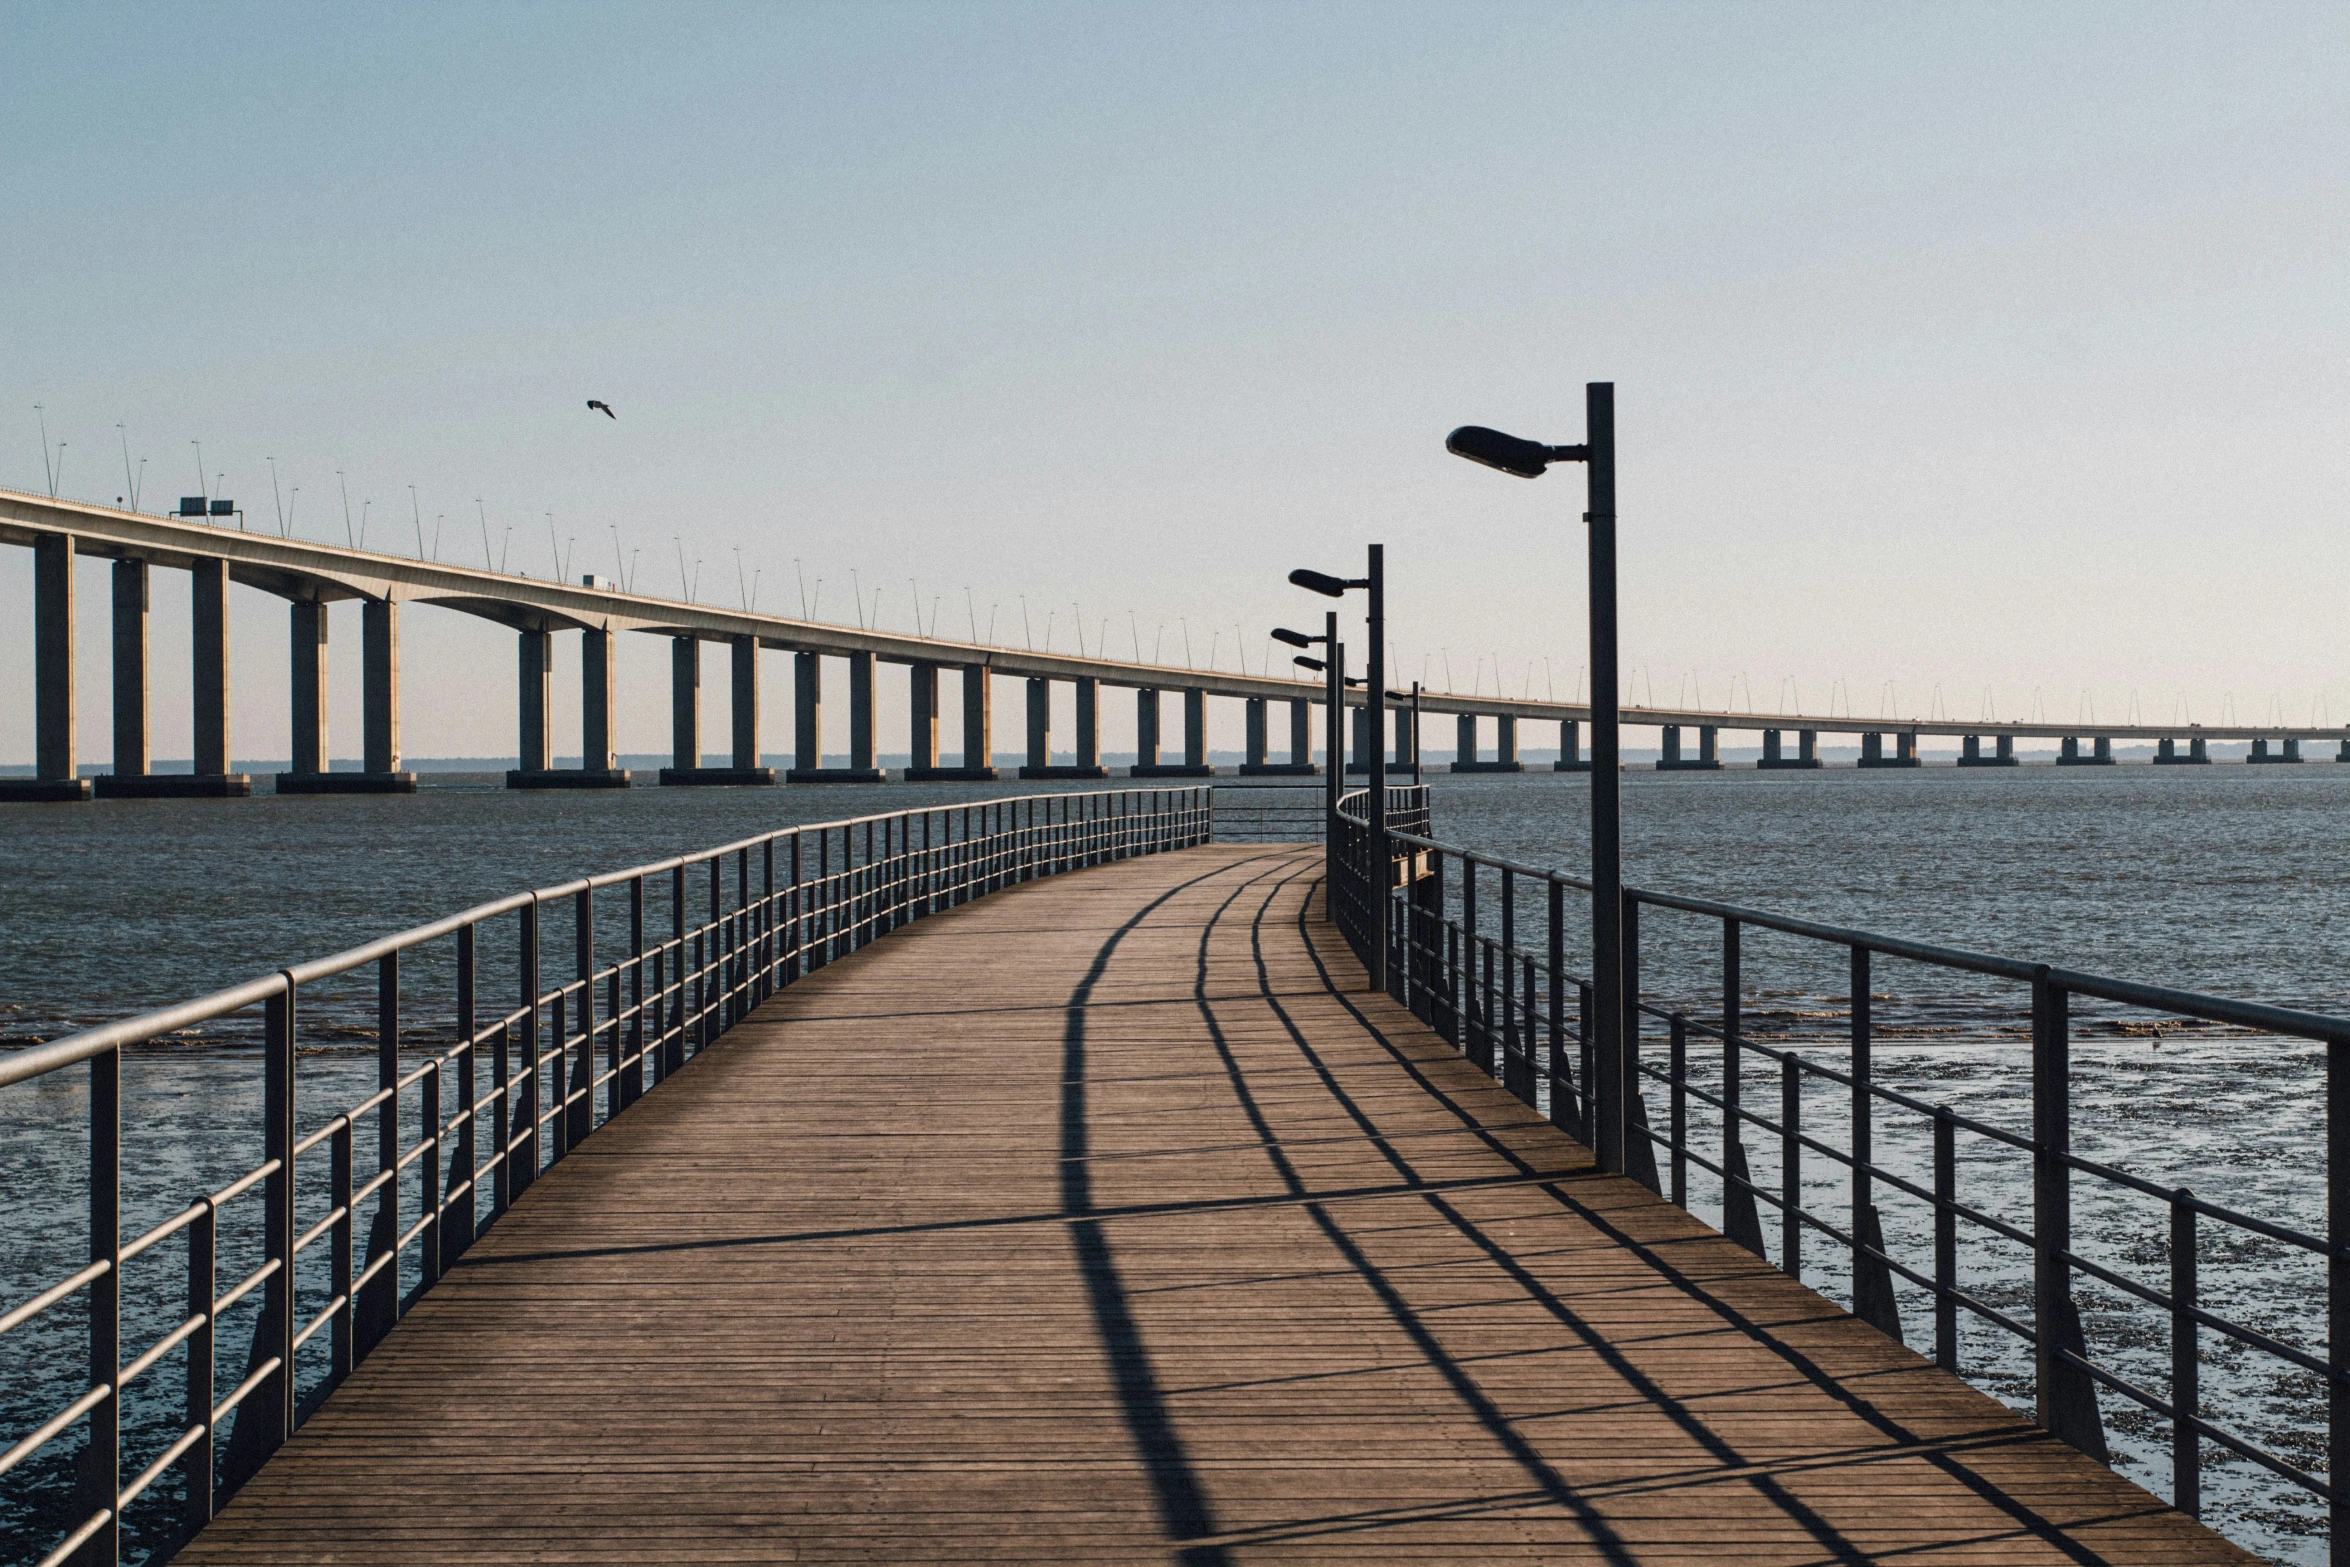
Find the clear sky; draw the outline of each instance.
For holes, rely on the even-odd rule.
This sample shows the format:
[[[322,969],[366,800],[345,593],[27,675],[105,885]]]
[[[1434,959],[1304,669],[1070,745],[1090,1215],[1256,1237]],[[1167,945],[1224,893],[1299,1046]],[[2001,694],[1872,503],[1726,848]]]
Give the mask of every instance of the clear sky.
[[[118,421],[157,511],[209,471],[266,526],[273,456],[304,536],[343,538],[339,469],[373,542],[416,547],[410,500],[447,559],[499,552],[543,575],[550,513],[579,573],[632,557],[640,588],[677,592],[680,547],[706,601],[737,599],[736,549],[764,607],[798,607],[797,560],[828,619],[849,619],[852,573],[892,627],[937,596],[940,629],[1027,636],[1131,650],[1258,668],[1266,626],[1319,611],[1281,577],[1386,542],[1400,677],[1572,696],[1582,663],[1580,473],[1526,485],[1446,457],[1441,436],[1463,421],[1575,441],[1584,380],[1619,383],[1625,656],[1632,698],[1851,709],[2009,716],[2192,717],[2350,721],[2345,350],[2350,311],[2350,6],[2314,5],[851,4],[845,6],[1,7],[0,485],[46,487],[35,403],[64,450],[61,493],[109,501],[125,490]],[[421,756],[513,750],[510,634],[422,607],[406,618],[406,751]],[[285,756],[283,609],[238,592],[236,752]],[[30,760],[29,551],[0,551],[0,761]],[[185,577],[157,585],[157,754],[185,756]],[[623,750],[666,744],[664,648],[624,650]],[[107,755],[102,577],[84,591],[83,757]],[[337,754],[357,744],[357,614],[335,626]]]

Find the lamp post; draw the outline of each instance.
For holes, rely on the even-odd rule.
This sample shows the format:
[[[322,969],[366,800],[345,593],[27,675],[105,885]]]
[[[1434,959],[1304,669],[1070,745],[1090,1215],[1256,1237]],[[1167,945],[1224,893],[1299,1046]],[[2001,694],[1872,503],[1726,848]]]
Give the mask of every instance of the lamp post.
[[[1626,1168],[1628,1090],[1632,1090],[1634,1019],[1626,1018],[1620,826],[1620,763],[1616,603],[1613,383],[1586,384],[1586,443],[1579,446],[1549,446],[1473,425],[1454,430],[1445,443],[1452,453],[1525,479],[1538,477],[1553,462],[1584,461],[1588,484],[1587,530],[1592,743],[1591,786],[1592,973],[1595,1047],[1595,1154],[1602,1171],[1621,1174]]]
[[[1290,572],[1291,583],[1334,598],[1353,588],[1366,589],[1368,649],[1364,682],[1370,740],[1366,750],[1368,803],[1367,818],[1371,832],[1370,898],[1372,905],[1371,951],[1368,965],[1372,990],[1386,991],[1390,916],[1387,880],[1389,873],[1385,754],[1384,616],[1383,545],[1370,544],[1367,553],[1367,576],[1360,579],[1343,579],[1303,568]],[[1335,743],[1332,749],[1334,774],[1343,764],[1343,749]],[[1343,687],[1334,687],[1334,710],[1343,703]],[[1333,829],[1338,790],[1332,793]]]
[[[1293,657],[1294,665],[1325,674],[1326,741],[1325,818],[1325,916],[1335,922],[1335,857],[1337,806],[1343,783],[1343,732],[1344,648],[1337,635],[1337,612],[1326,612],[1324,634],[1317,637],[1285,628],[1276,628],[1271,635],[1284,644],[1299,648],[1324,646],[1327,658]]]

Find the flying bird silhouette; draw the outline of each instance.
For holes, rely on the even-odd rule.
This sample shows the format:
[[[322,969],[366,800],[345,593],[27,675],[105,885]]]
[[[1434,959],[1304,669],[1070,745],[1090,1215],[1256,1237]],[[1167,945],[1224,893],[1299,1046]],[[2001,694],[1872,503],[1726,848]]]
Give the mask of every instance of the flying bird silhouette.
[[[610,418],[616,419],[616,415],[608,404],[599,400],[591,399],[585,404],[591,411],[602,411]]]

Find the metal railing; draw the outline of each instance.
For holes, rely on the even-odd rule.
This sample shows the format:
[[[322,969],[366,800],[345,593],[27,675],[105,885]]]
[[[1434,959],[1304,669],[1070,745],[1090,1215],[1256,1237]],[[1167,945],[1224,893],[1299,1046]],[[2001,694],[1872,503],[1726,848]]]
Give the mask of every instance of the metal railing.
[[[1727,1237],[1768,1258],[1761,1209],[1777,1210],[1777,1266],[1801,1279],[1807,1231],[1841,1254],[1853,1314],[1900,1338],[1896,1278],[1930,1300],[1934,1362],[1961,1375],[1961,1313],[2030,1349],[2035,1419],[2074,1447],[2111,1462],[2097,1391],[2108,1390],[2166,1427],[2171,1497],[2181,1511],[2201,1516],[2206,1442],[2325,1504],[2333,1563],[2350,1563],[2350,1487],[2339,1483],[2350,1446],[2350,1245],[2338,1237],[2350,1215],[2350,1019],[2160,987],[1667,894],[1625,889],[1627,1040],[1617,1072],[1599,1059],[1591,1025],[1591,985],[1566,965],[1569,893],[1588,899],[1589,883],[1391,827],[1389,992],[1522,1100],[1588,1143],[1598,1117],[1621,1117],[1628,1175],[1686,1207],[1691,1166],[1711,1177]],[[2073,1004],[2077,998],[2323,1046],[2324,1233],[2224,1206],[2072,1152]],[[2026,1135],[1872,1081],[1873,992],[1879,958],[2026,986],[2029,998],[2031,1131]],[[1743,932],[1768,931],[1841,952],[1850,998],[1842,1067],[1748,1037]],[[2213,1308],[2261,1304],[2199,1290],[2198,1260],[2250,1243],[2302,1256],[2325,1271],[2322,1348],[2297,1345]],[[1642,914],[1700,919],[1718,934],[1718,1010],[1708,1017],[1641,997]],[[2158,1391],[2100,1358],[2087,1340],[2073,1292],[2083,1278],[2162,1319],[2168,1340],[2167,1385]],[[2204,1406],[2201,1370],[2218,1349],[2273,1361],[2291,1442],[2264,1446]],[[1374,925],[1366,790],[1341,799],[1332,906],[1342,933],[1361,955]],[[2083,1249],[2072,1223],[2075,1178],[2158,1206],[2151,1233]],[[2028,1316],[1987,1298],[1960,1273],[1961,1239],[2018,1247],[2029,1260]],[[2019,1224],[1956,1186],[1961,1138],[1970,1140],[1968,1167],[2001,1155],[2029,1168],[2029,1222]],[[1930,1141],[1929,1169],[1897,1168],[1876,1151],[1872,1132],[1879,1111],[1917,1118]],[[1876,1197],[1899,1192],[1930,1212],[1928,1256],[1888,1247]],[[1844,1136],[1832,1142],[1804,1125],[1807,1088],[1840,1091]],[[1843,1172],[1843,1202],[1824,1208],[1804,1190],[1807,1154]],[[2167,1260],[2166,1276],[2149,1283],[2081,1250]],[[1747,1157],[1751,1141],[1776,1150],[1777,1182],[1758,1179]],[[1693,1136],[1693,1108],[1718,1135],[1706,1151]],[[1667,1099],[1661,1130],[1647,1112],[1651,1085]],[[1664,1062],[1644,1055],[1661,1027]],[[1609,1102],[1616,1083],[1636,1085],[1620,1105]],[[1720,1057],[1692,1071],[1700,1046]]]
[[[151,1500],[135,1522],[136,1548],[160,1561],[197,1529],[526,1189],[597,1127],[684,1066],[778,989],[915,919],[1045,875],[1208,842],[1213,818],[1207,788],[1042,794],[797,827],[681,857],[517,894],[196,1000],[0,1057],[0,1090],[87,1065],[89,1261],[0,1312],[0,1336],[54,1326],[69,1304],[83,1307],[87,1342],[47,1382],[80,1389],[0,1454],[0,1480],[15,1477],[14,1523],[57,1525],[43,1564],[116,1562],[125,1547],[124,1515],[176,1470],[185,1496],[174,1516]],[[123,1236],[123,1054],[198,1025],[236,1023],[259,1009],[262,1159],[134,1236]],[[345,975],[372,986],[375,1088],[322,1117],[311,1115],[297,1075],[309,999]],[[400,1042],[416,1037],[402,978],[436,970],[450,985],[440,1049],[404,1060]],[[176,1354],[184,1387],[149,1400],[136,1472],[126,1477],[124,1414]],[[255,1317],[246,1365],[224,1394],[215,1377],[225,1315],[242,1308]],[[185,1278],[126,1291],[131,1265],[174,1240],[185,1246]],[[68,1471],[69,1498],[28,1496],[24,1478],[41,1462]],[[493,934],[499,936],[514,1006],[486,1002]],[[572,931],[560,978],[546,978],[549,938],[568,907]],[[156,1324],[152,1338],[125,1358],[124,1312]],[[225,1227],[258,1202],[259,1234],[234,1247]],[[21,1211],[30,1172],[7,1172],[11,1203]],[[77,1427],[84,1437],[68,1466],[55,1461]],[[215,1278],[226,1251],[236,1254],[228,1289]],[[623,923],[598,895],[625,899]]]
[[[1319,781],[1306,783],[1216,784],[1210,787],[1216,841],[1232,842],[1319,842],[1325,837],[1326,785]]]

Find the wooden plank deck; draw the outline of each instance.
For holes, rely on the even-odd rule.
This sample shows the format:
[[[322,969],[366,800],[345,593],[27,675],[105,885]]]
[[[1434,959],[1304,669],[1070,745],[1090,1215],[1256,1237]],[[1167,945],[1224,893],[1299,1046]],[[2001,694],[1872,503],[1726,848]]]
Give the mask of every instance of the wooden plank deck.
[[[1624,1180],[1613,1178],[1381,996],[1308,904],[1320,851],[1225,844],[1044,881],[920,923],[797,985],[544,1177],[182,1556],[186,1562],[1176,1562],[1341,1561],[2211,1563],[2253,1560]]]

